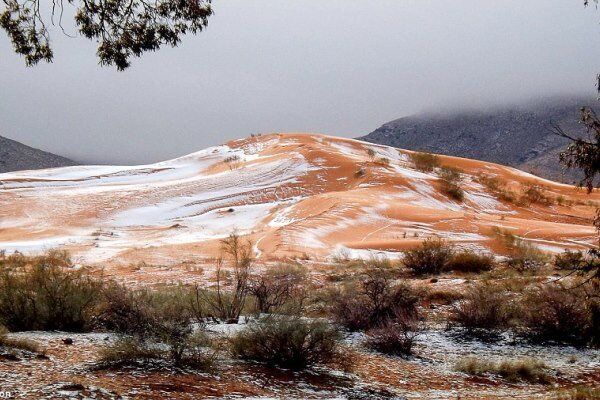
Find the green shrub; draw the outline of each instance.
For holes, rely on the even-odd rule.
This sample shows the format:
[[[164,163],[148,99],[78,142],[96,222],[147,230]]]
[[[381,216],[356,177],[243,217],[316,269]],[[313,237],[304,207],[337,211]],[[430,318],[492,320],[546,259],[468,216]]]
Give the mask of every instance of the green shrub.
[[[230,347],[233,355],[241,359],[256,361],[271,367],[280,367],[298,370],[317,364],[325,364],[334,360],[338,351],[340,333],[330,325],[321,321],[307,321],[298,317],[288,316],[270,316],[251,323],[242,331],[233,337],[230,341]]]
[[[409,153],[409,157],[415,166],[416,169],[423,172],[432,172],[436,168],[440,166],[439,156],[430,153],[422,152],[413,152]]]
[[[453,251],[451,247],[445,241],[435,238],[426,240],[418,247],[404,252],[403,265],[417,275],[432,274],[438,274],[446,268],[452,259]]]
[[[470,273],[478,273],[491,270],[495,265],[494,257],[490,255],[480,254],[468,250],[464,250],[453,254],[453,255],[446,267],[446,269],[450,271]]]
[[[43,256],[21,259],[18,266],[5,264],[0,273],[0,323],[12,331],[41,330],[84,331],[90,329],[93,321],[93,316],[102,296],[103,283],[80,270],[68,269],[71,265],[67,253],[50,252]]]

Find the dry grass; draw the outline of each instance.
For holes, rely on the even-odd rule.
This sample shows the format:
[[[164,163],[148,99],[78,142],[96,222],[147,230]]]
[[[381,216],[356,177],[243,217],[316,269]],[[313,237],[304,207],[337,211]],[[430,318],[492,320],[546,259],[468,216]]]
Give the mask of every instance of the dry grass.
[[[538,360],[530,358],[518,359],[506,359],[498,362],[472,357],[466,357],[459,360],[455,366],[455,370],[469,374],[478,376],[493,375],[499,376],[510,382],[519,382],[523,381],[533,383],[548,383],[550,379],[546,365],[542,362]]]

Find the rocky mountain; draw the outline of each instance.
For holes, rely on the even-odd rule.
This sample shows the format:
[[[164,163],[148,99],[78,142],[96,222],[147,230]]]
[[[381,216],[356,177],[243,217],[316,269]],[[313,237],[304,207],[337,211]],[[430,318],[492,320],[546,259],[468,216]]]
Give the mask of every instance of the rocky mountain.
[[[591,222],[596,211],[589,201],[600,202],[600,193],[588,194],[571,186],[541,179],[513,168],[486,162],[440,155],[437,165],[424,164],[413,152],[349,139],[307,134],[272,134],[237,140],[172,160],[141,166],[80,166],[0,174],[0,248],[9,251],[36,252],[55,247],[69,250],[79,259],[91,263],[131,262],[170,263],[209,260],[218,255],[220,240],[235,231],[251,240],[257,259],[269,261],[291,258],[329,259],[337,257],[369,258],[373,254],[385,254],[395,258],[402,250],[416,246],[425,238],[436,236],[468,248],[501,252],[503,242],[497,230],[507,230],[548,251],[561,251],[565,248],[581,248],[598,240]],[[460,170],[460,174],[448,174],[448,166]]]
[[[578,123],[579,109],[584,105],[593,105],[597,103],[594,99],[581,97],[555,97],[503,108],[446,112],[425,112],[391,121],[360,139],[365,141],[408,149],[470,158],[504,164],[518,168],[546,178],[571,183],[575,182],[578,175],[573,171],[565,171],[558,161],[558,155],[567,145],[568,141],[554,134],[552,130],[554,124],[558,124],[564,129],[579,135],[586,134]]]
[[[0,173],[22,170],[30,170],[68,166],[77,165],[74,161],[68,159],[54,154],[30,147],[11,139],[0,136]]]

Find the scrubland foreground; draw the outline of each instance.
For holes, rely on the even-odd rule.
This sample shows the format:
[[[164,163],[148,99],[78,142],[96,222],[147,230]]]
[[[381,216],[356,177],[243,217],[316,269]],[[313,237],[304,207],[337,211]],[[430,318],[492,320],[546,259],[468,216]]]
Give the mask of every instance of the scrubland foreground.
[[[193,282],[151,285],[103,275],[101,266],[76,266],[65,251],[51,251],[38,256],[2,253],[0,266],[0,391],[16,398],[131,398],[323,398],[378,399],[394,398],[463,399],[535,398],[546,399],[594,399],[600,397],[600,289],[597,278],[585,272],[597,270],[596,260],[585,253],[571,251],[550,256],[508,234],[504,239],[511,255],[501,258],[457,247],[442,239],[428,239],[404,253],[402,262],[374,256],[366,261],[343,256],[314,267],[309,261],[267,262],[256,261],[254,244],[234,233],[220,241],[220,256],[213,261],[210,278]],[[146,264],[142,271],[164,268]]]

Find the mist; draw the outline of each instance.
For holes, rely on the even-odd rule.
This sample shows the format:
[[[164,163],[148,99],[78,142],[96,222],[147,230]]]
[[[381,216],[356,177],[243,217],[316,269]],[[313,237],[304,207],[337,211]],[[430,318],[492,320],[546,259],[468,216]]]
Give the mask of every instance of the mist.
[[[363,136],[387,121],[428,109],[487,108],[558,95],[595,96],[595,76],[600,70],[600,13],[593,7],[583,8],[583,1],[506,0],[501,2],[422,0],[334,0],[318,1],[216,0],[208,29],[197,36],[188,36],[177,49],[165,48],[135,60],[125,73],[97,65],[94,43],[82,38],[69,38],[56,29],[52,31],[56,61],[27,69],[23,60],[13,53],[5,33],[0,31],[0,135],[86,163],[140,164],[163,160],[255,133],[282,132],[315,132],[348,137]]]

